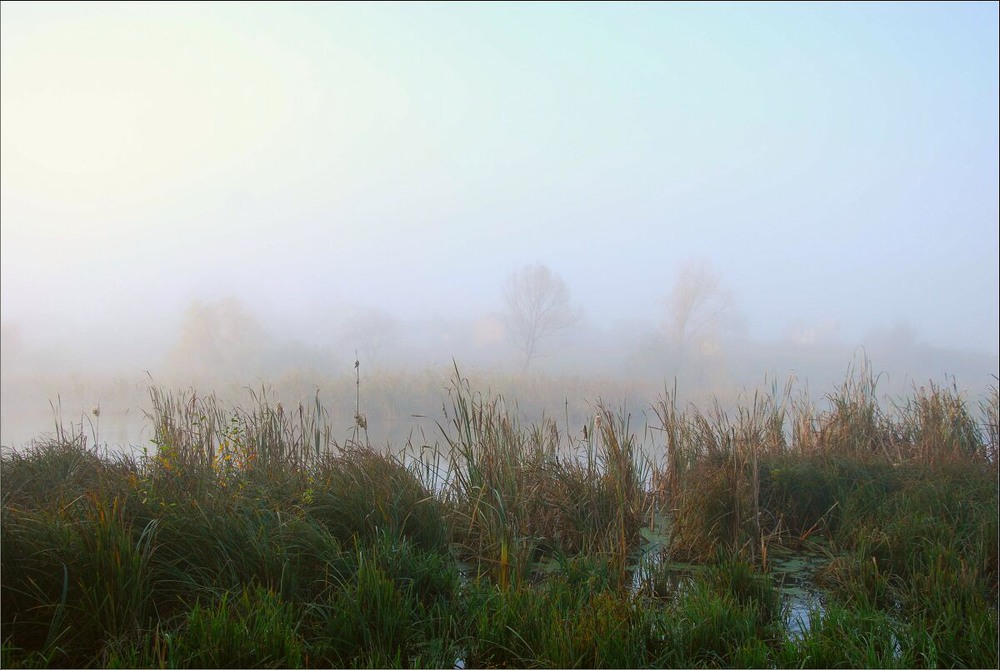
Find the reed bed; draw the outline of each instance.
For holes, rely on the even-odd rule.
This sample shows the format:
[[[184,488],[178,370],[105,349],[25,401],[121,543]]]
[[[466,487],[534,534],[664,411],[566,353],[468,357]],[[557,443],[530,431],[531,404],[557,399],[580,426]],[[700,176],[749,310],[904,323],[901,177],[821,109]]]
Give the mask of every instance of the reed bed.
[[[442,427],[449,459],[449,478],[443,494],[452,511],[453,542],[463,558],[474,561],[480,574],[492,576],[502,588],[528,579],[541,558],[562,554],[595,553],[612,557],[623,582],[630,554],[636,549],[642,522],[651,500],[643,488],[642,461],[627,420],[600,406],[581,444],[563,440],[554,421],[544,420],[527,431],[519,425],[516,412],[507,410],[502,396],[489,397],[476,392],[456,371],[456,381],[451,390],[452,409],[450,429]]]
[[[665,392],[652,409],[653,425],[637,432],[628,413],[598,403],[579,434],[546,418],[525,425],[520,411],[500,394],[478,391],[456,369],[437,444],[411,443],[396,450],[372,447],[365,436],[360,398],[350,438],[338,444],[320,400],[286,409],[266,392],[254,393],[248,410],[224,404],[212,396],[152,390],[153,448],[132,457],[89,445],[81,426],[58,429],[24,451],[4,451],[0,465],[0,663],[5,667],[288,667],[997,667],[997,393],[975,410],[953,386],[931,384],[896,402],[877,401],[876,376],[854,369],[820,412],[786,386],[748,394],[735,409],[679,407],[675,391]],[[816,560],[815,588],[824,595],[793,624],[779,562],[801,554]]]

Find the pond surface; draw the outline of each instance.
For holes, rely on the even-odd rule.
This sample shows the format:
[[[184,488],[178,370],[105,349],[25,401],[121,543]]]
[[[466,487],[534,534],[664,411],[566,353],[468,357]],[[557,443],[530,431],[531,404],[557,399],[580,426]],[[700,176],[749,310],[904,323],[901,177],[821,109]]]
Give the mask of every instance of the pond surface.
[[[824,611],[824,602],[822,593],[815,583],[816,572],[830,562],[828,557],[816,554],[801,552],[782,551],[773,553],[770,559],[770,571],[775,582],[779,587],[786,610],[786,626],[791,635],[800,637],[809,630],[811,611]]]
[[[768,559],[768,571],[780,593],[785,614],[786,626],[791,636],[800,637],[809,630],[811,612],[823,612],[826,607],[823,592],[816,584],[816,573],[830,562],[830,557],[817,552],[797,551],[777,547],[770,549]],[[646,591],[660,596],[681,593],[692,584],[695,577],[708,569],[708,565],[694,564],[669,561],[670,525],[666,517],[658,515],[653,529],[644,528],[640,531],[643,537],[642,546],[638,560],[631,569],[633,574],[632,587],[635,592]]]

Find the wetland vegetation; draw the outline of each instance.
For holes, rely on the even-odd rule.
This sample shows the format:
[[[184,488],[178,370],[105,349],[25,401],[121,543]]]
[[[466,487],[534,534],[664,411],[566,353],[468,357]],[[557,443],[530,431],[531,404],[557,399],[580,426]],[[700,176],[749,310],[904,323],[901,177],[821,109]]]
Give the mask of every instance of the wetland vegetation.
[[[511,399],[478,390],[456,371],[433,436],[393,449],[370,444],[360,408],[347,440],[335,440],[320,399],[291,408],[259,393],[247,408],[225,405],[212,396],[151,390],[153,446],[143,454],[111,452],[88,443],[82,426],[61,427],[28,448],[3,452],[0,611],[3,667],[996,667],[998,663],[998,398],[995,386],[984,403],[972,405],[955,387],[930,384],[893,403],[877,398],[874,376],[860,368],[833,390],[822,409],[778,387],[746,394],[734,408],[681,406],[674,390],[665,389],[642,427],[628,413],[600,403],[578,433],[550,418],[525,423]]]

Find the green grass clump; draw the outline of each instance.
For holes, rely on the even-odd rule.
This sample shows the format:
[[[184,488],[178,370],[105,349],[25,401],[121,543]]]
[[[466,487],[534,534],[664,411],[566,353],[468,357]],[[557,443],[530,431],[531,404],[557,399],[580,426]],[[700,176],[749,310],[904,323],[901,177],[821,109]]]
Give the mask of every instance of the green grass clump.
[[[656,629],[663,641],[659,648],[661,656],[660,663],[666,667],[726,667],[740,664],[759,653],[757,642],[767,642],[758,636],[759,620],[752,608],[741,606],[731,594],[721,593],[711,585],[698,580],[681,598],[673,609],[659,616]],[[766,652],[763,659],[758,658],[753,660],[766,662]]]
[[[131,517],[138,504],[131,504],[125,492],[137,466],[131,461],[105,457],[86,447],[85,440],[62,436],[38,443],[24,453],[4,458],[2,469],[4,487],[3,524],[0,561],[4,577],[0,592],[4,642],[14,648],[28,649],[51,662],[72,664],[95,653],[102,640],[146,623],[155,616],[150,581],[152,558],[156,548],[157,523]],[[50,495],[43,496],[40,488],[47,487]]]
[[[424,552],[408,541],[397,541],[386,535],[373,545],[359,545],[356,551],[357,563],[353,573],[340,578],[307,607],[310,634],[310,654],[318,664],[339,667],[377,666],[400,667],[415,664],[441,665],[453,663],[458,652],[455,629],[458,620],[452,610],[459,581],[456,565],[440,554]]]
[[[220,596],[206,604],[199,602],[181,616],[169,632],[157,629],[144,645],[110,645],[106,653],[105,667],[164,667],[187,668],[236,667],[275,668],[302,667],[305,657],[305,644],[298,632],[299,624],[295,609],[271,591],[259,586],[234,592],[224,591]]]
[[[485,581],[470,585],[468,596],[469,618],[472,623],[467,634],[470,641],[465,658],[467,667],[636,667],[645,663],[640,620],[643,611],[628,592],[615,588],[592,588],[595,584],[592,577],[608,570],[608,565],[600,566],[591,559],[575,559],[569,562],[567,574],[557,574],[535,587],[524,583],[504,589]],[[598,577],[598,583],[609,584]],[[591,575],[581,579],[582,573]]]
[[[447,551],[448,535],[443,504],[400,459],[367,446],[354,446],[319,462],[300,485],[300,504],[309,516],[322,522],[333,536],[346,545],[357,536],[372,538],[381,533],[408,538],[419,546],[430,550]]]
[[[807,668],[910,667],[901,647],[899,626],[885,611],[858,604],[849,607],[836,603],[830,603],[822,612],[815,610],[810,613],[810,623],[800,640],[784,648],[781,658],[785,667],[794,665]]]

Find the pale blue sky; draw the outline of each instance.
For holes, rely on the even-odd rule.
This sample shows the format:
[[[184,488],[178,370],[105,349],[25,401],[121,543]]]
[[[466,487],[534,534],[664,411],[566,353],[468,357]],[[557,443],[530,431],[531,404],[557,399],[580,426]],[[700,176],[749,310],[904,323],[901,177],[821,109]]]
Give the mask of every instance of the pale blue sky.
[[[678,265],[693,257],[709,262],[731,287],[751,336],[773,340],[800,324],[837,324],[839,338],[854,343],[867,331],[905,320],[926,343],[998,353],[998,4],[955,4],[328,4],[2,4],[2,303],[3,320],[122,323],[176,314],[190,298],[237,294],[275,317],[305,320],[343,298],[410,315],[429,312],[473,315],[500,310],[504,276],[525,262],[543,261],[563,276],[595,325],[633,317],[658,318]]]

